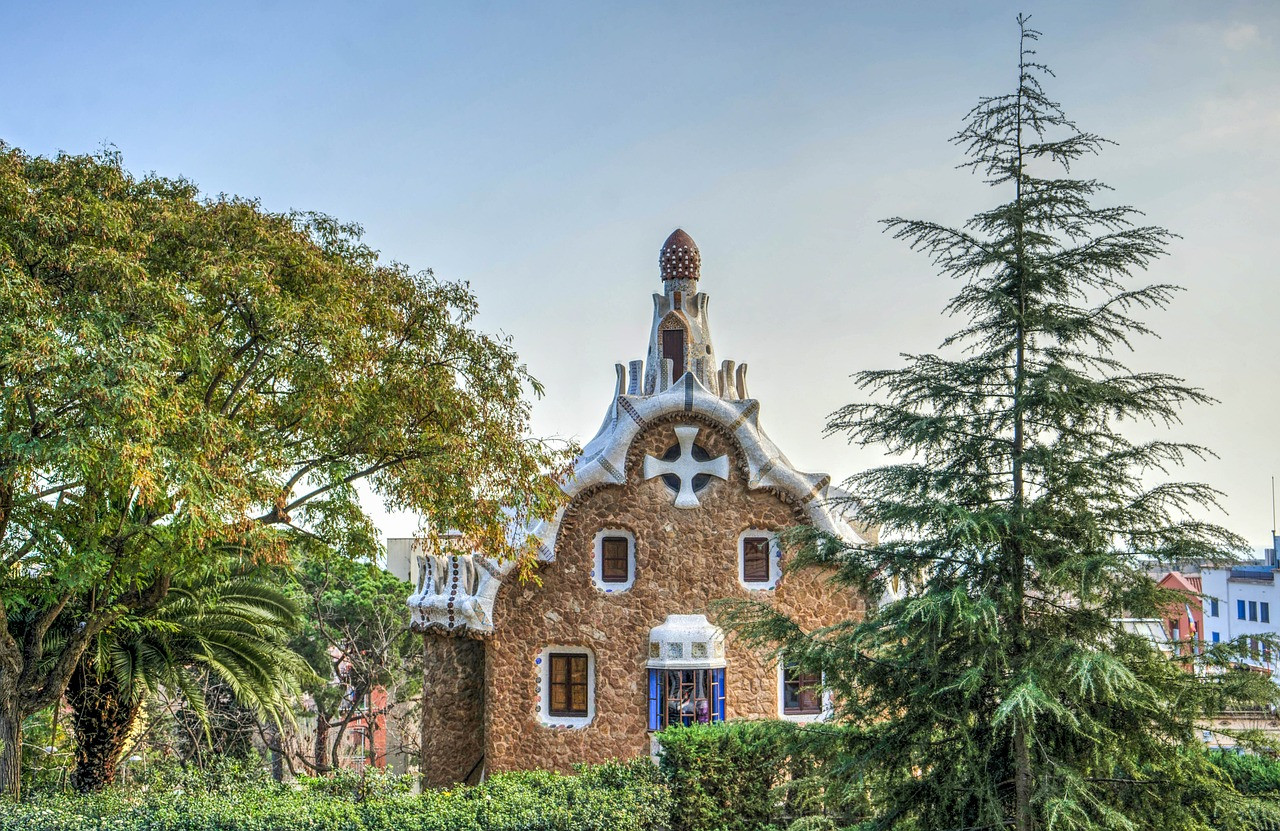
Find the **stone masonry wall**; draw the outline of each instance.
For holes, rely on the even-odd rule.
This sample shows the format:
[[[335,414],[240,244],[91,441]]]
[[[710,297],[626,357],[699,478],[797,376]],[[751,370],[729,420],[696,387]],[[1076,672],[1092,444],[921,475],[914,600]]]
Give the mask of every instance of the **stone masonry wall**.
[[[567,772],[574,763],[643,756],[651,752],[647,725],[647,648],[649,631],[671,614],[706,614],[715,622],[709,605],[718,598],[754,596],[775,604],[809,628],[863,615],[861,600],[825,584],[827,573],[816,569],[785,575],[774,591],[747,591],[738,581],[738,537],[746,529],[778,530],[804,521],[800,508],[771,490],[748,490],[745,459],[735,440],[718,426],[694,414],[686,413],[654,422],[635,438],[627,458],[627,484],[580,493],[566,511],[556,545],[556,561],[538,569],[542,585],[511,583],[503,587],[494,606],[495,634],[488,640],[485,673],[487,700],[485,731],[487,771],[543,767]],[[584,728],[544,727],[537,716],[538,653],[547,645],[584,646],[593,650],[596,658],[596,719]],[[696,441],[713,456],[731,455],[730,479],[714,479],[698,495],[702,507],[680,510],[660,478],[641,481],[643,455],[661,456],[676,441],[672,426],[693,423],[702,428]],[[777,669],[736,641],[730,631],[727,646],[727,716],[731,719],[778,716]],[[629,592],[608,595],[594,586],[591,577],[594,535],[603,528],[629,530],[636,538],[636,580]]]
[[[483,736],[485,644],[481,641],[429,632],[424,634],[424,681],[421,744],[421,773],[423,787],[441,787],[465,780],[469,775],[474,782],[481,768],[476,765],[484,751]]]

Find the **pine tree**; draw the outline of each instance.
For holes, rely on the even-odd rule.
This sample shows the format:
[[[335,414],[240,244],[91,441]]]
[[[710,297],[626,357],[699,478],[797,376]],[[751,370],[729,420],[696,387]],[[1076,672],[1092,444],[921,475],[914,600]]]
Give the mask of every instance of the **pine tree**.
[[[928,221],[889,219],[886,227],[963,285],[946,310],[962,324],[934,354],[905,355],[905,367],[856,375],[870,399],[833,413],[827,429],[861,445],[883,446],[900,461],[851,478],[856,518],[881,529],[882,545],[862,550],[804,528],[791,534],[796,566],[834,564],[837,582],[886,601],[858,620],[808,634],[761,605],[732,604],[725,617],[740,633],[824,672],[850,728],[830,734],[848,781],[870,787],[879,827],[934,829],[1204,828],[1229,826],[1243,805],[1199,747],[1200,719],[1230,704],[1263,702],[1276,691],[1262,675],[1226,670],[1236,646],[1207,647],[1198,672],[1122,627],[1119,618],[1165,618],[1175,595],[1156,589],[1142,562],[1222,558],[1243,545],[1236,535],[1196,518],[1217,505],[1217,491],[1202,484],[1160,481],[1187,458],[1207,456],[1205,448],[1163,438],[1139,440],[1123,431],[1178,424],[1180,407],[1210,402],[1206,393],[1167,373],[1133,371],[1117,356],[1150,331],[1139,315],[1166,307],[1177,287],[1134,284],[1173,236],[1162,228],[1142,225],[1134,208],[1093,206],[1106,185],[1071,176],[1074,163],[1101,150],[1106,140],[1078,129],[1041,87],[1052,73],[1035,59],[1036,33],[1020,15],[1018,82],[1013,92],[980,100],[953,141],[966,152],[966,163],[1006,200],[955,228]]]

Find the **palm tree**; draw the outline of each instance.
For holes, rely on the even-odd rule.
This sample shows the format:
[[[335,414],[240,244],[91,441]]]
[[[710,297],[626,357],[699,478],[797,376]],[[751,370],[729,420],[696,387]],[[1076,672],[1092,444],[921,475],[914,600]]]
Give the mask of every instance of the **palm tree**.
[[[303,659],[287,647],[290,636],[300,623],[299,610],[291,600],[266,580],[248,573],[225,578],[207,577],[191,585],[175,585],[162,605],[146,616],[127,617],[99,635],[74,672],[66,696],[73,713],[77,753],[71,784],[81,792],[97,791],[113,782],[119,761],[147,694],[163,688],[182,694],[193,712],[207,725],[207,708],[197,677],[204,671],[228,685],[239,703],[276,725],[290,718],[289,701],[311,671]]]

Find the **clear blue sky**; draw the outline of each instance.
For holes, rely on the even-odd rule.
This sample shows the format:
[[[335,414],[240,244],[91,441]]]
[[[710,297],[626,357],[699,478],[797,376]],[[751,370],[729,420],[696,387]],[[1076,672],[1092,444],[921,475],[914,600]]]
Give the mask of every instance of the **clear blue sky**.
[[[643,357],[659,244],[678,225],[700,243],[718,356],[747,362],[765,428],[800,467],[843,477],[882,458],[820,435],[827,413],[858,396],[848,373],[896,364],[898,352],[930,350],[955,325],[938,314],[955,286],[933,275],[928,262],[882,234],[876,220],[895,214],[957,222],[996,197],[954,165],[962,159],[947,140],[979,95],[1004,93],[1014,79],[1017,11],[1028,11],[1044,34],[1039,54],[1059,75],[1047,88],[1079,123],[1120,143],[1079,170],[1115,186],[1115,201],[1132,204],[1182,236],[1150,277],[1187,286],[1172,311],[1152,319],[1163,340],[1141,343],[1135,365],[1181,373],[1222,400],[1218,406],[1189,412],[1181,436],[1206,443],[1222,457],[1190,472],[1226,491],[1227,524],[1261,546],[1271,526],[1269,477],[1280,471],[1280,307],[1275,248],[1280,211],[1280,4],[1268,2],[1113,2],[554,3],[8,3],[0,11],[0,138],[33,153],[84,152],[112,142],[132,169],[190,177],[208,191],[258,196],[269,209],[316,209],[362,223],[383,255],[471,284],[481,299],[483,328],[508,332],[549,394],[535,409],[539,432],[590,438],[612,391],[613,362]],[[413,518],[379,515],[389,535],[411,533]]]

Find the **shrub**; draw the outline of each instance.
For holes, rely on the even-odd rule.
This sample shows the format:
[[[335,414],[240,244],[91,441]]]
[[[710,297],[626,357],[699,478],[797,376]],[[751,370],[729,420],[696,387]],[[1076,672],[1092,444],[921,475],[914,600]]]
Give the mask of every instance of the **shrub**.
[[[831,725],[802,726],[778,720],[754,720],[668,728],[659,735],[661,745],[660,768],[672,793],[672,827],[678,831],[764,831],[771,828],[823,829],[837,825],[829,816],[845,820],[863,813],[863,806],[829,776],[826,760],[832,757],[831,746],[843,736],[843,728]],[[798,820],[814,817],[808,825]]]
[[[145,793],[129,795],[117,789],[93,796],[54,795],[37,797],[22,803],[0,801],[0,826],[7,831],[313,831],[662,831],[668,826],[669,796],[655,769],[647,760],[583,768],[575,777],[537,771],[494,775],[480,786],[427,792],[419,796],[404,793],[401,777],[350,775],[335,783],[308,781],[293,789],[267,780],[230,786],[225,779],[211,787],[202,786],[194,773],[183,787],[172,789],[151,785]]]
[[[1251,754],[1239,754],[1220,751],[1210,751],[1210,758],[1215,766],[1230,780],[1238,792],[1250,795],[1269,794],[1280,795],[1280,760]]]

